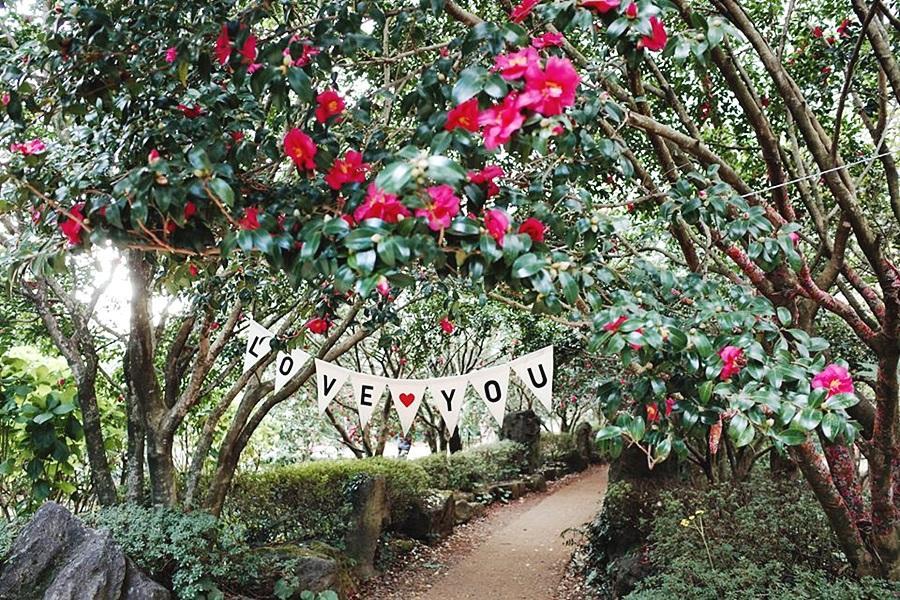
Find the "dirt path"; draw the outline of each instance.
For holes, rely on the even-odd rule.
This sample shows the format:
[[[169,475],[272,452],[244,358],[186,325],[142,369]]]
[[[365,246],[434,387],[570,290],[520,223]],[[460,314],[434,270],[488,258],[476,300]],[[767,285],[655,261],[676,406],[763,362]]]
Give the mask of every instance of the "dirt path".
[[[593,518],[600,508],[607,484],[607,473],[605,468],[596,467],[589,470],[566,485],[541,498],[507,522],[500,522],[483,543],[453,565],[434,582],[431,590],[412,597],[422,600],[461,600],[489,598],[493,600],[549,600],[555,598],[557,588],[573,551],[562,535],[565,530],[581,526]]]

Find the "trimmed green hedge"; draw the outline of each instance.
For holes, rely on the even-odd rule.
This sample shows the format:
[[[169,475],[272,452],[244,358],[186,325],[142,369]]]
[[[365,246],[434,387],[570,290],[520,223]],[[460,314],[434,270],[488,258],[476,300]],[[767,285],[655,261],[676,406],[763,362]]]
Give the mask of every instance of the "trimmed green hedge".
[[[552,433],[542,432],[540,440],[540,446],[541,462],[544,464],[559,463],[563,463],[567,465],[573,465],[582,462],[582,460],[578,453],[572,433]]]
[[[428,486],[428,477],[422,467],[415,462],[381,458],[317,461],[269,469],[258,473],[238,475],[221,516],[227,521],[238,523],[247,530],[248,539],[251,544],[294,543],[315,539],[339,546],[347,529],[351,510],[349,493],[357,479],[364,475],[381,475],[385,476],[393,521],[402,520],[414,500],[421,495]]]
[[[479,484],[487,484],[515,478],[521,475],[525,468],[525,450],[520,444],[507,440],[473,447],[450,455],[435,454],[415,460],[414,463],[421,466],[427,474],[428,486],[436,489],[471,491]]]

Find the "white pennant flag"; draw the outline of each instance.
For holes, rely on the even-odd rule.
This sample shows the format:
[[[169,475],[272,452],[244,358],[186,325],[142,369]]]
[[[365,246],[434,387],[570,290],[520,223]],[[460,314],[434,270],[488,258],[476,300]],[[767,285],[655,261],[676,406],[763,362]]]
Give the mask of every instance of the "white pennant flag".
[[[346,381],[353,372],[331,363],[315,359],[316,371],[316,381],[318,396],[318,407],[320,414],[324,413],[331,401],[335,398]]]
[[[277,354],[276,359],[274,391],[277,393],[288,381],[301,371],[302,367],[312,356],[300,349],[294,349],[289,354],[281,351]]]
[[[408,433],[423,399],[427,385],[427,380],[415,380],[401,379],[399,380],[388,380],[387,384],[390,390],[394,406],[397,411],[403,430],[404,436]]]
[[[427,384],[434,405],[438,408],[446,426],[448,434],[452,435],[458,424],[468,381],[466,377],[461,377],[433,379]]]
[[[552,411],[552,394],[554,371],[554,363],[553,346],[549,346],[521,357],[511,363],[512,368],[521,381],[526,385],[548,411]]]
[[[386,379],[368,374],[358,373],[355,372],[351,374],[350,379],[354,392],[354,397],[357,404],[361,427],[365,428],[370,420],[372,415],[382,396],[386,385]]]
[[[510,365],[506,364],[474,372],[466,376],[468,380],[485,402],[489,411],[498,423],[502,425],[505,413],[505,407],[507,402]]]
[[[272,332],[251,318],[247,329],[248,335],[244,358],[243,373],[248,371],[270,352],[270,343],[274,336]]]

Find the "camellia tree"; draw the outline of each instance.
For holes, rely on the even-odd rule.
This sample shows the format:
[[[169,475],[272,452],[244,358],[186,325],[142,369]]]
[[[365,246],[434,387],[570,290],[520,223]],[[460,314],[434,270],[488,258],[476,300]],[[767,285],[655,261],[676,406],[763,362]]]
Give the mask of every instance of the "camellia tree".
[[[413,289],[424,278],[461,277],[516,306],[548,314],[586,334],[590,349],[620,356],[627,374],[601,390],[610,424],[600,434],[605,444],[639,443],[653,463],[671,455],[714,457],[723,436],[735,462],[752,463],[768,443],[789,453],[815,492],[849,560],[860,573],[900,578],[900,452],[896,446],[899,278],[889,240],[900,217],[900,199],[890,120],[900,93],[900,69],[894,57],[897,19],[883,3],[817,1],[801,9],[791,2],[573,0],[506,2],[394,1],[153,3],[153,8],[126,2],[58,2],[36,36],[2,46],[5,156],[3,205],[26,287],[60,264],[59,256],[110,244],[125,252],[135,290],[155,272],[212,272],[241,260],[258,260],[299,286],[321,292],[308,330],[328,336],[321,355],[333,358],[369,331],[353,324],[368,305]],[[166,440],[195,403],[194,378],[170,379],[177,401],[168,405],[152,380],[154,350],[144,301],[136,303],[128,357],[134,396],[144,411],[155,501],[172,504],[177,497]],[[219,511],[240,452],[267,411],[290,394],[270,394],[269,382],[242,398],[204,504]],[[816,317],[824,310],[843,320],[874,357],[878,374],[867,396],[816,333]],[[865,503],[851,448],[868,459],[870,502]],[[89,414],[80,396],[90,450]]]

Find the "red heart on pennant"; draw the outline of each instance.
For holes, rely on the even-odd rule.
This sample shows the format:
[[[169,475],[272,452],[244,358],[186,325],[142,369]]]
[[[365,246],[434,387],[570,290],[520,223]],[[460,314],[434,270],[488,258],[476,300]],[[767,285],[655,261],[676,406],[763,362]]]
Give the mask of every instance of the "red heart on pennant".
[[[398,396],[400,401],[405,407],[409,407],[415,400],[415,395],[408,393],[402,393]]]

